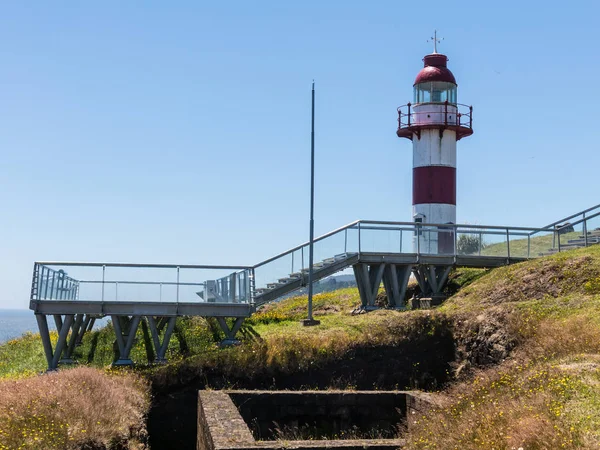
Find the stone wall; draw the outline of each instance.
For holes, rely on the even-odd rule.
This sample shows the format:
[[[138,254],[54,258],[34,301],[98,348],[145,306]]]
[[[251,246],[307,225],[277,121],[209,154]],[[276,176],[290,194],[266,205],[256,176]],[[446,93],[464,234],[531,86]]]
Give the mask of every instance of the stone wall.
[[[398,430],[410,425],[410,417],[427,405],[427,397],[417,392],[389,391],[200,391],[198,402],[198,450],[211,450],[278,449],[283,448],[299,450],[321,448],[366,449],[392,449],[402,447],[405,441],[398,437]],[[274,422],[280,427],[292,429],[306,425],[318,436],[306,440],[280,440],[272,431]],[[349,429],[353,430],[353,439],[344,439]],[[374,438],[361,438],[366,436]]]

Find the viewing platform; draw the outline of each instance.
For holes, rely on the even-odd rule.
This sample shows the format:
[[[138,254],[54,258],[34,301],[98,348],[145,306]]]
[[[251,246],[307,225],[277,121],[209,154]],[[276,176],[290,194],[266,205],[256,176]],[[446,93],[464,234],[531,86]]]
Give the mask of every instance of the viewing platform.
[[[473,107],[462,104],[445,102],[439,103],[413,104],[409,103],[398,108],[398,123],[397,136],[412,140],[414,135],[420,136],[422,130],[431,129],[447,130],[451,130],[455,132],[457,141],[473,134]]]
[[[97,318],[110,317],[120,353],[115,365],[133,364],[129,356],[138,326],[145,321],[150,332],[157,362],[164,361],[176,318],[183,316],[214,317],[226,337],[222,344],[233,344],[245,318],[253,314],[260,305],[286,296],[308,284],[309,242],[300,245],[252,266],[183,265],[85,262],[35,262],[31,287],[30,308],[36,315],[49,369],[54,369],[61,363],[71,362],[74,349]],[[430,224],[358,220],[315,239],[313,279],[317,281],[347,269],[353,270],[360,295],[362,310],[377,309],[375,302],[381,283],[385,289],[389,308],[406,309],[406,287],[411,276],[418,282],[422,296],[435,305],[444,298],[443,288],[452,267],[494,268],[536,258],[553,249],[557,251],[599,243],[600,204],[542,228],[512,227],[457,224]],[[50,316],[59,334],[56,345],[51,341],[48,320]]]

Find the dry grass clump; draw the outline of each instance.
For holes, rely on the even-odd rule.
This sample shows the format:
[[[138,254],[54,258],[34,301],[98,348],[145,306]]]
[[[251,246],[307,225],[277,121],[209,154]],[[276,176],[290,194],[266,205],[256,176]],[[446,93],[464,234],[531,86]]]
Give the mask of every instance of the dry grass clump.
[[[138,376],[106,373],[96,369],[82,367],[19,380],[4,380],[0,382],[0,449],[31,449],[38,450],[88,448],[125,448],[144,448],[145,433],[145,416],[149,408],[149,388]]]

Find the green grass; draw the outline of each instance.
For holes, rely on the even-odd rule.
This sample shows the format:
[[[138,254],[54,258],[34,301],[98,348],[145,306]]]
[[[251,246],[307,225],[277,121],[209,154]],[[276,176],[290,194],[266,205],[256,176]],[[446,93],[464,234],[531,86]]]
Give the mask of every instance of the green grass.
[[[221,350],[217,344],[223,335],[214,321],[201,318],[179,319],[167,353],[170,362],[165,366],[149,366],[142,327],[138,332],[131,358],[138,362],[135,370],[147,377],[159,388],[200,379],[208,386],[221,387],[242,377],[248,381],[258,376],[268,380],[309,371],[318,371],[347,360],[355,349],[421,348],[428,338],[436,339],[444,329],[451,333],[457,348],[455,383],[445,388],[443,404],[420,419],[428,426],[418,427],[408,435],[409,448],[587,448],[600,447],[600,301],[600,246],[592,246],[493,270],[460,269],[451,274],[447,290],[453,296],[440,307],[429,311],[400,311],[382,310],[360,315],[350,314],[361,302],[356,287],[314,296],[314,314],[322,323],[317,327],[302,327],[299,320],[306,317],[306,296],[294,297],[264,306],[246,322],[240,333],[241,345]],[[45,361],[38,335],[28,335],[0,346],[0,377],[28,376],[45,369]],[[99,367],[108,366],[114,360],[113,331],[111,325],[87,335],[75,355],[80,362]],[[478,366],[481,355],[493,356],[499,346],[509,349],[486,366]],[[330,387],[352,387],[351,378],[330,381]],[[418,373],[420,360],[414,360],[410,369]],[[547,246],[543,237],[535,245]]]
[[[19,338],[13,339],[0,345],[0,378],[10,378],[27,376],[42,372],[47,368],[47,365],[39,334],[27,333]],[[58,336],[54,332],[51,337],[54,344]]]

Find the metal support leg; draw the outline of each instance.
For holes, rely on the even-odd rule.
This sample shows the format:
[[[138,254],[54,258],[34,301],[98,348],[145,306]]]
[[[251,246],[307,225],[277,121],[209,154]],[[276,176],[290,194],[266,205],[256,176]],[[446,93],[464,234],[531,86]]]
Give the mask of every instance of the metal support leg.
[[[443,289],[451,270],[453,266],[436,266],[431,265],[427,266],[421,266],[414,270],[415,277],[421,289],[422,297],[426,299],[421,302],[423,307],[435,306],[440,304],[445,299],[445,295],[443,293]]]
[[[57,368],[58,364],[66,345],[68,335],[74,320],[74,315],[68,313],[65,318],[59,331],[59,335],[55,350],[53,355],[52,362],[50,368],[52,370]]]
[[[89,325],[91,321],[92,320],[90,315],[86,315],[82,325],[80,328],[77,338],[75,346],[81,346],[84,335],[88,329]]]
[[[366,308],[368,301],[368,296],[366,287],[366,283],[368,280],[363,280],[363,275],[362,264],[354,264],[353,269],[361,301],[361,307]]]
[[[87,331],[92,331],[93,328],[95,324],[96,318],[94,317],[92,317],[88,326]]]
[[[67,348],[66,349],[63,356],[58,363],[62,364],[72,364],[75,362],[72,357],[72,354],[74,350],[83,320],[83,314],[77,314],[71,328],[71,333]]]
[[[222,346],[227,346],[232,345],[239,344],[239,340],[236,339],[235,336],[243,324],[244,318],[239,316],[230,330],[225,320],[225,318],[221,317],[216,317],[218,323],[225,334],[225,339],[219,344]]]
[[[380,285],[382,280],[386,264],[374,264],[370,265],[361,263],[353,266],[355,276],[361,299],[361,308],[368,310],[376,309],[375,303]]]
[[[132,348],[139,323],[141,319],[141,316],[133,316],[127,328],[128,328],[124,333],[119,319],[124,318],[124,317],[113,315],[111,317],[113,325],[115,331],[116,339],[119,351],[119,357],[113,364],[114,366],[133,365],[133,363],[129,356]]]
[[[54,317],[55,325],[58,333],[62,328],[63,323],[62,319],[62,316],[60,315],[56,315],[52,316]]]
[[[166,362],[165,354],[169,344],[170,339],[174,329],[176,322],[176,317],[172,317],[168,318],[166,330],[163,337],[162,343],[160,342],[160,338],[159,334],[160,330],[157,325],[155,318],[151,316],[147,317],[150,330],[156,353],[156,357],[155,362],[160,363]]]
[[[53,351],[52,348],[47,320],[47,316],[42,314],[36,314],[35,315],[40,333],[48,367],[48,370],[52,370]]]
[[[405,309],[406,307],[405,297],[408,283],[412,269],[412,265],[400,266],[393,264],[387,264],[385,270],[383,279],[388,301],[388,305],[390,308],[401,309]]]

